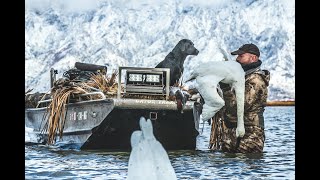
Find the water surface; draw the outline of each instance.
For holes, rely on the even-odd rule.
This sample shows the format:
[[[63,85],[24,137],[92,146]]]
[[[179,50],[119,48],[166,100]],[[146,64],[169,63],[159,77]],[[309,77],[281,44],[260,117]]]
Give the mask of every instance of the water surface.
[[[206,123],[200,125],[200,130],[203,128],[202,134],[198,135],[197,150],[191,151],[169,151],[169,157],[177,175],[178,179],[199,179],[203,180],[228,179],[277,179],[282,180],[291,179],[295,179],[295,107],[267,107],[265,113],[265,129],[266,139],[264,152],[260,154],[233,154],[218,152],[213,152],[207,149],[208,146],[211,127]],[[119,152],[76,150],[64,150],[57,148],[40,145],[25,145],[25,179],[32,179],[116,179],[126,179],[130,152]]]

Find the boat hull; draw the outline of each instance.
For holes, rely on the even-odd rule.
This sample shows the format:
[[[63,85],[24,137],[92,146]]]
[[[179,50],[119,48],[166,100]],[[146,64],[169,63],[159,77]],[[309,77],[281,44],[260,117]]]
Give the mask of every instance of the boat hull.
[[[80,149],[102,149],[118,151],[131,151],[130,139],[132,132],[136,130],[140,130],[139,123],[140,116],[151,119],[155,136],[167,150],[192,150],[196,148],[196,138],[199,133],[196,129],[192,109],[192,104],[187,104],[183,113],[179,112],[176,108],[176,104],[172,101],[154,100],[105,99],[101,100],[88,101],[68,104],[64,128],[61,139],[57,134],[55,144],[61,147],[70,147]],[[26,127],[33,130],[28,132],[31,137],[29,142],[45,144],[47,143],[48,134],[43,129],[47,120],[43,117],[46,112],[47,108],[30,108],[25,110],[25,121]]]

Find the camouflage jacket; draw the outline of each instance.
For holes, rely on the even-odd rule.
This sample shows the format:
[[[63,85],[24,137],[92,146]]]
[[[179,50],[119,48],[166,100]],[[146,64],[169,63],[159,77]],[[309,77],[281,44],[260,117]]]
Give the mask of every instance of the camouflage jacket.
[[[267,88],[269,84],[270,76],[270,72],[267,70],[261,70],[259,65],[257,68],[246,71],[245,80],[245,93],[244,116],[244,122],[245,126],[258,126],[264,128],[264,119],[263,114],[268,94],[268,90]],[[222,117],[227,127],[230,128],[236,127],[237,120],[236,99],[234,90],[233,91],[230,87],[226,88],[222,88],[223,93],[223,97],[225,101],[225,106],[221,109]]]

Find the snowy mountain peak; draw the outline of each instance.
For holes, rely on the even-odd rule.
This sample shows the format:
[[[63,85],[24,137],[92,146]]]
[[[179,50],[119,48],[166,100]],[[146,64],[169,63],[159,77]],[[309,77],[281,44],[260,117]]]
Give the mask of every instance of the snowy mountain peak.
[[[66,1],[58,0],[53,1],[45,0],[27,0],[25,14],[25,56],[26,62],[25,89],[34,88],[34,91],[46,92],[49,88],[49,73],[51,66],[59,71],[58,78],[62,76],[63,72],[73,67],[76,61],[108,66],[109,73],[121,66],[128,66],[155,67],[171,51],[178,41],[185,38],[193,41],[196,47],[201,52],[195,57],[188,57],[184,64],[186,76],[197,63],[226,58],[233,61],[236,56],[231,56],[230,52],[239,48],[244,43],[254,43],[259,47],[261,52],[262,67],[271,71],[271,77],[269,91],[269,100],[295,99],[295,3],[288,0],[265,0],[261,1],[251,0],[241,1],[237,0],[217,1],[210,2],[202,0],[198,1],[184,0],[155,1],[147,0],[140,1],[136,0],[127,1],[121,0],[70,0]]]

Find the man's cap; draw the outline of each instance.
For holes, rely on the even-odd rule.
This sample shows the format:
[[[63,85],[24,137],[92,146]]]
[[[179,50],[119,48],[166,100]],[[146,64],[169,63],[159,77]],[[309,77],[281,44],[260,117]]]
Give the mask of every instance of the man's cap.
[[[251,43],[252,44],[245,44],[241,46],[238,50],[231,52],[231,55],[240,55],[246,53],[250,53],[258,56],[259,58],[260,54],[259,48],[255,45]]]

